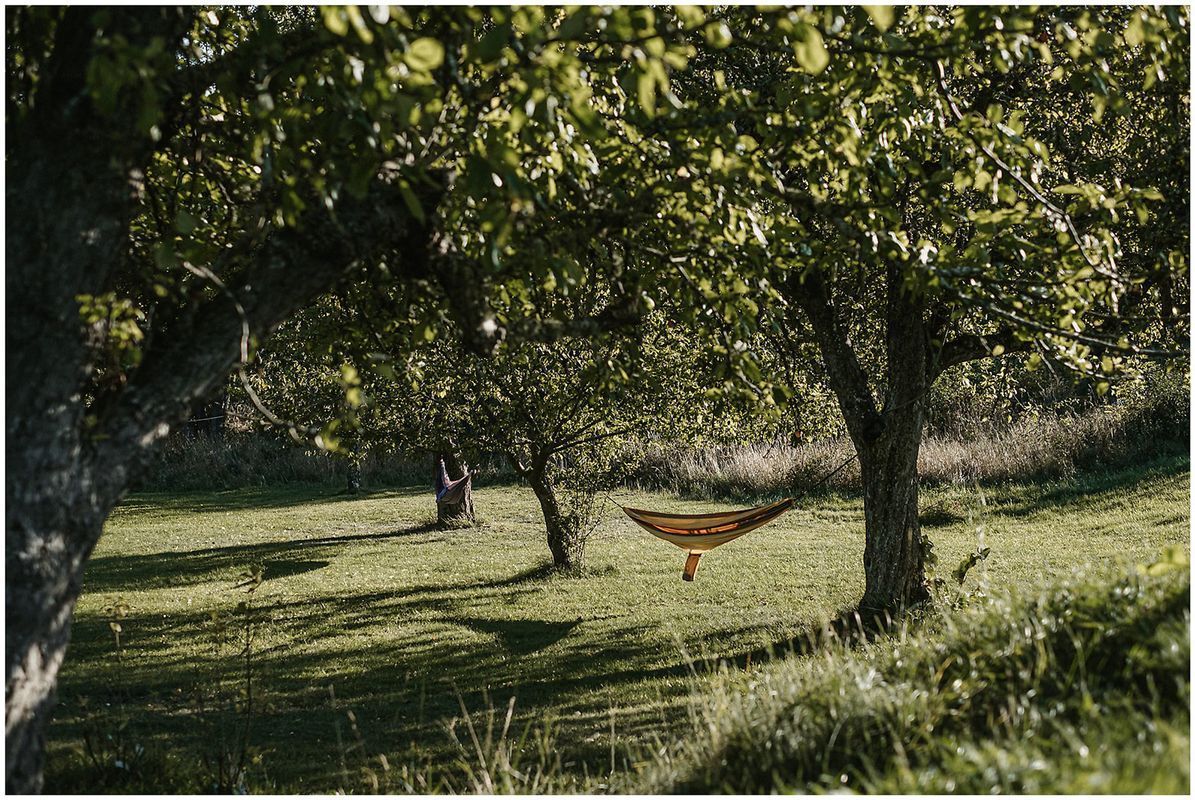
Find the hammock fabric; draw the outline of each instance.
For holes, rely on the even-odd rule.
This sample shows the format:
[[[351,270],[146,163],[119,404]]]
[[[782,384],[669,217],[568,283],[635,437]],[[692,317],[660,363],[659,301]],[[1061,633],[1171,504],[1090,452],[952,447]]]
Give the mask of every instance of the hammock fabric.
[[[688,554],[684,569],[683,579],[691,582],[694,578],[700,557],[707,552],[771,522],[793,507],[794,501],[791,497],[771,504],[743,510],[710,514],[667,514],[623,507],[624,512],[635,522],[650,533],[685,550]]]
[[[443,459],[440,459],[435,484],[436,503],[446,505],[456,505],[462,502],[466,491],[471,485],[472,472],[467,472],[465,476],[456,480],[450,480]]]

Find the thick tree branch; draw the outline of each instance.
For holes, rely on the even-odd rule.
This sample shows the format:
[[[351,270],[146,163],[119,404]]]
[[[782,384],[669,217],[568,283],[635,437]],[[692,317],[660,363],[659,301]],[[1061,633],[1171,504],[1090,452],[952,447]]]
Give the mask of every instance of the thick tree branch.
[[[914,402],[926,393],[927,389],[929,346],[925,320],[925,296],[906,286],[904,269],[894,261],[886,266],[887,315],[886,324],[887,378],[889,397],[885,410]]]
[[[142,362],[125,387],[100,414],[92,436],[96,463],[140,465],[152,446],[187,418],[193,405],[207,395],[243,359],[246,332],[259,342],[289,315],[319,295],[356,266],[383,258],[394,259],[396,271],[422,272],[430,232],[413,218],[395,186],[379,180],[365,198],[343,200],[332,215],[319,204],[296,227],[277,230],[252,254],[253,264],[240,278],[169,329],[156,335]],[[114,467],[105,482],[110,491],[119,493],[127,483],[126,467]],[[425,208],[435,207],[439,195],[425,200]]]
[[[831,388],[839,399],[849,431],[856,442],[865,442],[877,436],[881,419],[865,373],[861,366],[845,331],[839,323],[832,301],[829,289],[820,271],[812,270],[802,276],[794,275],[781,285],[781,291],[802,308],[809,320],[826,368]]]
[[[956,365],[994,355],[993,350],[999,346],[1004,353],[1027,352],[1032,349],[1033,344],[1031,340],[1019,337],[1014,329],[1005,327],[986,334],[967,333],[959,335],[943,343],[938,349],[929,366],[929,378],[931,382],[946,369]]]

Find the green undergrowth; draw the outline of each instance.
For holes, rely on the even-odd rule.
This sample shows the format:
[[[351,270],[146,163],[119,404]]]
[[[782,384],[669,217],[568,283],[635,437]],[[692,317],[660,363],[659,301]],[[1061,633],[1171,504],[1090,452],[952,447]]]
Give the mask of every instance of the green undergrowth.
[[[694,733],[658,755],[634,786],[637,791],[699,793],[823,792],[844,789],[868,793],[1187,793],[1189,788],[1189,566],[1186,552],[1176,547],[1155,563],[1121,576],[1074,576],[1041,589],[990,599],[962,611],[934,615],[919,625],[858,649],[840,645],[751,674],[726,675],[723,684],[694,698]]]

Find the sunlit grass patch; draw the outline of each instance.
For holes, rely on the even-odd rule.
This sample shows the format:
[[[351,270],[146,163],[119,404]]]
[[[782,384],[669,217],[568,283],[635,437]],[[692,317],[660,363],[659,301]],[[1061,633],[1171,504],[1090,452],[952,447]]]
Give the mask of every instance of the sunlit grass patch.
[[[849,493],[804,499],[782,519],[707,556],[695,584],[679,580],[685,554],[637,530],[610,503],[579,575],[558,575],[544,568],[547,550],[536,500],[527,489],[482,485],[475,497],[484,524],[467,530],[437,531],[428,491],[402,488],[348,499],[333,486],[136,495],[115,513],[87,571],[51,734],[50,789],[208,790],[200,766],[219,741],[213,731],[236,722],[242,689],[238,603],[251,599],[254,703],[247,789],[317,791],[411,790],[603,790],[620,787],[652,753],[691,737],[692,699],[737,690],[718,671],[752,677],[769,663],[824,664],[803,643],[861,595],[862,505]],[[922,505],[950,510],[929,529],[944,580],[982,542],[992,553],[969,573],[962,591],[993,595],[1153,558],[1168,543],[1188,547],[1189,482],[1187,460],[1170,458],[1113,474],[1033,485],[945,486],[926,490]],[[102,786],[83,748],[88,725],[144,748],[140,771],[108,769]],[[529,781],[482,772],[463,714],[481,731],[493,709],[497,730],[489,746]],[[616,498],[631,505],[683,512],[723,509],[728,503],[625,490]],[[118,659],[108,608],[127,604]],[[197,710],[196,692],[219,689],[226,705]],[[262,567],[262,581],[251,596],[236,586],[254,565]],[[550,761],[537,756],[544,735],[552,740]],[[978,741],[962,754],[975,761],[986,752]]]
[[[721,792],[748,793],[830,791],[841,788],[870,793],[924,793],[1187,792],[1189,788],[1189,566],[1186,552],[1177,547],[1149,568],[1116,576],[1099,573],[987,600],[963,611],[931,616],[916,630],[861,648],[829,647],[805,660],[791,660],[748,674],[727,674],[723,686],[694,696],[695,731],[653,761],[636,787],[642,791],[698,793]]]

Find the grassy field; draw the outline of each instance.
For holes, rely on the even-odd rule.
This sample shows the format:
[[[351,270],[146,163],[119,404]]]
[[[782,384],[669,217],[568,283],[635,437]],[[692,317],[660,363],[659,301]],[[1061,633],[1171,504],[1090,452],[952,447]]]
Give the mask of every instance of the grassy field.
[[[693,730],[693,696],[724,687],[725,671],[709,668],[721,660],[752,670],[793,649],[861,594],[862,510],[858,497],[831,495],[808,499],[778,522],[707,555],[693,584],[679,580],[684,553],[637,530],[612,506],[588,546],[586,575],[547,575],[541,518],[530,491],[516,487],[480,487],[475,497],[484,524],[473,530],[436,531],[430,493],[424,488],[379,492],[351,500],[323,487],[209,493],[145,493],[130,498],[114,515],[88,569],[51,732],[47,790],[202,789],[219,779],[221,757],[236,756],[239,722],[251,717],[248,789],[291,792],[371,790],[371,771],[391,787],[419,789],[429,770],[408,769],[488,752],[483,729],[475,746],[468,728],[495,716],[499,728],[513,699],[512,735],[549,728],[560,774],[598,791],[611,770],[623,771]],[[1051,484],[937,488],[924,493],[923,508],[943,577],[980,544],[992,554],[969,574],[966,588],[993,591],[1040,584],[1083,567],[1150,561],[1167,544],[1189,547],[1189,462],[1185,457],[1159,460],[1138,468]],[[724,505],[624,491],[616,498],[629,505],[684,511],[714,510]],[[249,603],[253,713],[243,712],[245,601]],[[265,579],[252,595],[237,585],[257,566]]]

